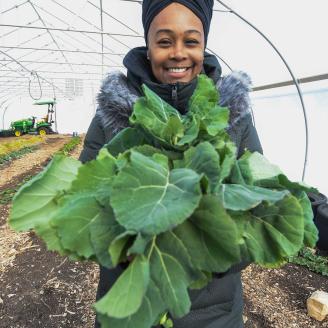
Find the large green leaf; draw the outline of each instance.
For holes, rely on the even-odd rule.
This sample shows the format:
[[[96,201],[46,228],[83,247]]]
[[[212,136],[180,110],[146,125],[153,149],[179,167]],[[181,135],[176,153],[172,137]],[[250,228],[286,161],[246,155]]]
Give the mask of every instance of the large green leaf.
[[[162,99],[154,92],[144,84],[143,86],[142,86],[145,97],[147,99],[147,103],[150,109],[154,111],[158,118],[160,118],[163,122],[167,122],[169,117],[174,116],[176,116],[181,117],[181,116],[177,110],[169,104]]]
[[[138,99],[134,106],[133,112],[130,118],[130,122],[134,125],[139,125],[152,136],[168,145],[173,145],[182,137],[184,128],[182,123],[182,119],[178,111],[162,99],[145,85],[143,85],[143,89],[145,96]]]
[[[112,178],[116,172],[116,159],[110,154],[106,148],[102,148],[96,160],[89,161],[79,168],[77,176],[73,183],[70,191],[73,193],[77,192],[78,193],[85,192],[87,193],[91,191],[94,192],[104,192],[104,190],[110,186]]]
[[[64,248],[76,253],[85,258],[89,258],[96,254],[91,241],[89,226],[100,217],[99,216],[107,217],[107,213],[103,212],[96,199],[92,197],[78,194],[79,195],[70,196],[65,199],[65,203],[57,212],[51,221],[52,225],[56,228],[58,235]]]
[[[246,182],[243,175],[239,165],[239,161],[235,161],[235,162],[232,168],[231,173],[229,177],[227,182],[234,184],[245,185],[246,185]],[[264,185],[263,187],[265,187]],[[268,187],[269,189],[269,186]]]
[[[270,163],[263,155],[257,152],[252,153],[246,152],[238,161],[240,171],[246,183],[251,185],[255,184],[259,181],[264,180],[268,180],[276,177],[282,173],[279,167]]]
[[[240,261],[239,242],[239,237],[236,225],[216,197],[211,195],[208,195],[203,197],[199,206],[191,218],[172,231],[181,241],[185,246],[191,257],[193,265],[200,270],[211,272],[224,272],[233,264]]]
[[[293,195],[288,195],[280,201],[271,205],[263,203],[250,212],[235,212],[231,211],[230,214],[237,225],[239,231],[244,242],[243,250],[250,260],[261,265],[270,266],[275,266],[284,262],[286,258],[296,253],[303,246],[304,230],[304,225],[303,210],[297,199]]]
[[[206,131],[210,136],[214,136],[227,127],[228,123],[229,115],[229,109],[218,106],[219,98],[218,92],[212,80],[207,78],[205,75],[199,75],[197,86],[195,91],[189,102],[189,112],[200,120],[201,124],[200,125],[202,130]]]
[[[76,179],[72,182],[72,186],[68,193],[72,194],[79,194],[92,195],[104,205],[108,204],[108,199],[109,199],[112,180],[117,170],[116,163],[116,159],[108,153],[107,149],[103,148],[100,152],[96,160],[93,160],[84,164],[84,165],[79,168],[78,173]]]
[[[184,126],[180,117],[176,116],[170,116],[167,123],[165,128],[164,129],[162,134],[162,138],[168,142],[173,145],[176,145],[180,139],[184,136]]]
[[[304,246],[314,248],[317,242],[318,238],[318,230],[315,225],[313,219],[313,212],[312,208],[311,203],[307,195],[304,191],[300,191],[296,197],[297,197],[299,202],[302,207],[304,215]]]
[[[203,125],[204,125],[207,132],[210,136],[214,136],[216,135],[223,130],[228,126],[229,112],[230,111],[226,108],[221,107],[217,105],[209,111],[207,115],[202,118]]]
[[[126,251],[129,249],[131,238],[131,236],[134,236],[134,232],[128,231],[124,231],[124,232],[116,237],[111,243],[108,249],[109,253],[111,257],[111,260],[114,266],[116,266],[121,262],[127,261]]]
[[[193,141],[195,141],[199,133],[200,125],[200,120],[195,117],[192,117],[188,116],[183,118],[183,124],[185,129],[183,137],[179,140],[177,144],[178,146],[182,146],[192,144]]]
[[[58,208],[58,203],[57,201],[64,191],[70,188],[72,181],[75,179],[78,169],[82,165],[79,161],[72,159],[57,155],[51,162],[44,171],[43,171],[22,187],[15,196],[13,202],[13,206],[10,217],[9,222],[12,228],[18,231],[28,230],[38,225],[46,225]]]
[[[285,188],[291,191],[292,193],[296,192],[296,193],[301,191],[308,192],[314,192],[318,193],[318,191],[317,189],[312,187],[301,181],[302,182],[293,182],[288,179],[284,174],[282,174],[278,176],[278,178],[279,184],[284,188]]]
[[[173,228],[187,219],[198,205],[201,195],[199,182],[201,177],[196,173],[189,169],[176,169],[169,172],[169,168],[162,163],[131,150],[130,161],[118,174],[114,180],[112,187],[111,202],[117,221],[128,230],[139,232],[143,234],[155,235]]]
[[[146,145],[136,146],[132,148],[132,149],[137,152],[143,154],[143,155],[148,157],[152,157],[156,154],[163,154],[163,152],[161,150],[150,145],[144,144]]]
[[[184,159],[182,160],[174,161],[174,168],[189,168],[195,171],[199,174],[204,174],[208,178],[212,192],[217,185],[219,181],[220,175],[220,158],[214,147],[208,142],[198,144],[196,147],[190,147],[184,154]]]
[[[246,211],[255,207],[264,201],[271,203],[275,203],[283,198],[290,193],[287,190],[279,191],[272,190],[255,186],[242,185],[234,184],[221,184],[217,190],[217,194],[226,209],[238,211]]]
[[[136,103],[130,121],[135,126],[140,125],[153,139],[157,139],[162,146],[167,147],[173,147],[173,149],[183,149],[185,145],[191,144],[197,138],[200,128],[210,135],[214,136],[227,127],[229,115],[228,109],[218,106],[218,93],[213,82],[205,76],[200,75],[198,79],[196,90],[191,98],[189,102],[189,112],[186,117],[182,117],[177,110],[163,100],[147,87],[143,85],[145,97],[140,98]]]
[[[159,289],[161,296],[166,307],[174,317],[178,318],[183,316],[188,313],[191,305],[187,289],[190,283],[191,283],[190,278],[184,268],[184,266],[180,261],[183,256],[176,257],[170,253],[171,248],[167,251],[169,244],[158,242],[155,238],[149,249],[148,257],[150,260],[150,272],[153,280]]]
[[[235,144],[231,140],[229,136],[225,131],[221,131],[211,142],[220,156],[220,163],[221,169],[219,182],[223,181],[230,176],[232,169],[236,162],[237,152],[237,148]]]
[[[114,266],[109,251],[109,246],[117,237],[123,233],[125,229],[121,226],[118,223],[115,219],[114,213],[110,207],[103,209],[103,215],[98,215],[92,222],[89,226],[91,243],[98,261],[101,265],[110,268]]]
[[[150,328],[156,324],[157,319],[161,313],[165,312],[165,306],[158,288],[150,278],[147,292],[144,297],[141,305],[137,312],[122,319],[113,318],[103,315],[99,315],[99,320],[102,328],[111,328],[115,327],[124,328]]]
[[[212,195],[208,195],[203,197],[202,201],[199,207],[192,216],[191,219],[192,223],[200,230],[203,240],[212,254],[215,254],[217,265],[218,265],[214,272],[222,272],[229,268],[230,265],[240,261],[239,246],[238,248],[239,243],[237,229],[231,218],[220,202]],[[204,268],[206,271],[210,271],[208,269]]]
[[[270,163],[264,156],[257,152],[251,153],[247,151],[235,164],[231,173],[229,180],[230,183],[239,184],[249,184],[261,187],[281,190],[286,189],[290,191],[291,193],[296,194],[301,191],[310,192],[317,192],[317,190],[307,185],[303,182],[293,182],[288,179],[277,166]]]
[[[218,92],[212,80],[206,77],[206,76],[202,74],[198,76],[197,86],[192,96],[189,101],[188,107],[190,113],[195,114],[203,114],[204,116],[204,111],[207,110],[207,107],[204,110],[204,105],[207,106],[212,106],[212,107],[217,105],[219,101],[219,97]]]
[[[56,227],[56,232],[52,233],[53,238],[56,235],[60,237],[60,244],[65,248],[83,257],[88,258],[96,254],[91,241],[89,228],[95,221],[102,220],[102,217],[111,217],[111,210],[104,212],[98,201],[107,206],[112,178],[116,172],[116,160],[104,148],[100,153],[97,159],[89,162],[79,168],[76,178],[72,181],[71,188],[67,191],[67,195],[60,204],[58,212],[54,215],[51,223]],[[44,227],[37,228],[44,236],[49,248],[54,242],[50,240],[51,235],[49,230],[46,236]],[[104,255],[104,251],[100,252],[98,243],[96,253],[101,256],[102,260],[105,258],[99,254]],[[107,249],[112,240],[108,240]],[[108,260],[103,264],[109,265]]]
[[[303,182],[296,182],[290,181],[284,174],[280,174],[276,176],[271,178],[259,180],[256,181],[255,184],[266,188],[277,189],[287,189],[292,192],[290,193],[297,194],[301,191],[308,192],[319,192],[314,188],[309,186]]]
[[[148,145],[141,145],[143,146],[138,146],[131,148],[135,151],[144,155],[148,157],[154,157],[155,154],[159,154],[164,155],[170,160],[174,160],[181,159],[183,156],[183,154],[177,151],[167,150],[156,148],[152,146]]]
[[[69,250],[65,249],[61,242],[56,229],[53,227],[49,221],[41,223],[35,226],[34,229],[38,236],[42,238],[46,244],[47,245],[47,249],[51,251],[55,251],[59,252],[60,255],[67,255],[72,254]]]
[[[136,254],[144,254],[148,244],[149,244],[153,237],[148,235],[143,236],[143,235],[139,233],[134,241],[132,245],[128,250],[127,255]]]
[[[156,241],[156,245],[160,252],[164,254],[168,254],[172,257],[178,260],[181,266],[185,272],[187,280],[190,282],[198,281],[204,277],[203,273],[196,267],[194,266],[193,259],[193,255],[184,243],[182,239],[178,237],[174,230],[157,236]]]
[[[131,128],[129,127],[121,131],[107,144],[105,146],[110,153],[115,157],[117,157],[120,153],[124,153],[127,150],[136,146],[142,145],[148,143],[144,134],[140,129],[135,128]]]
[[[137,256],[130,264],[128,268],[123,272],[109,292],[94,305],[98,313],[104,314],[110,317],[121,319],[132,315],[138,311],[143,302],[144,296],[148,288],[149,280],[149,261],[143,256]]]

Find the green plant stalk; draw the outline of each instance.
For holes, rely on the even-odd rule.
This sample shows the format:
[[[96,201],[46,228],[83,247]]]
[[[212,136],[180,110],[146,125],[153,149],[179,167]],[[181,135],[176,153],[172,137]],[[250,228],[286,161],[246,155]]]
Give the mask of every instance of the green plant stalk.
[[[313,252],[308,248],[303,248],[299,253],[299,254],[290,258],[289,261],[291,263],[307,267],[309,270],[322,275],[324,276],[328,276],[328,258],[311,253]]]

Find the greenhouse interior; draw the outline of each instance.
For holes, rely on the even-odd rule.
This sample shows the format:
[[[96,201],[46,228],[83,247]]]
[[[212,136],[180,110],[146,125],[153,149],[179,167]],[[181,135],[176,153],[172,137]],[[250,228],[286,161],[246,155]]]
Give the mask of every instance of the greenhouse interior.
[[[187,293],[198,283],[208,291],[220,267],[224,273],[244,256],[250,264],[241,271],[243,294],[242,322],[245,328],[305,328],[328,327],[328,154],[328,47],[326,43],[328,0],[305,1],[215,0],[205,52],[220,66],[222,83],[216,85],[200,76],[192,99],[202,98],[213,109],[202,116],[180,112],[144,86],[138,95],[130,93],[115,110],[132,105],[124,127],[108,119],[106,127],[113,139],[106,137],[93,156],[92,136],[90,124],[102,115],[100,106],[108,106],[103,94],[111,94],[114,101],[118,79],[106,84],[114,76],[129,76],[125,59],[136,47],[146,47],[143,19],[143,0],[0,0],[0,326],[4,328],[96,327],[121,328],[173,327],[180,328],[240,328],[239,324],[231,322],[214,325],[193,322],[198,315]],[[250,86],[241,81],[234,82],[247,91],[247,111],[263,152],[245,145],[245,153],[237,158],[231,149],[237,149],[231,136],[227,116],[223,129],[218,122],[232,109],[219,106],[221,85],[237,76],[248,76]],[[113,287],[99,302],[99,264],[110,276],[113,267],[122,265],[121,261],[128,264]],[[235,228],[224,226],[215,237],[216,226],[196,223],[198,216],[214,217],[215,198]],[[211,0],[154,1],[164,11],[177,1],[176,8],[185,7],[193,16]],[[196,241],[210,253],[203,254],[190,236],[201,230],[203,234]],[[205,83],[219,97],[214,105],[205,90]],[[235,240],[236,254],[226,251],[228,240]],[[153,248],[159,252],[163,267],[156,261]],[[222,248],[223,255],[213,255],[215,245]],[[175,236],[179,243],[169,239],[169,233]],[[213,317],[225,316],[213,310]],[[138,72],[140,62],[132,64]],[[165,239],[172,247],[163,246]],[[190,234],[183,235],[187,226]]]

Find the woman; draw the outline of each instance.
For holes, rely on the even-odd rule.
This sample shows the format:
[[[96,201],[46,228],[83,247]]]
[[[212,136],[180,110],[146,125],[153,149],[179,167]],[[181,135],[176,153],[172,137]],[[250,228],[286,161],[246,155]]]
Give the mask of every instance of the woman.
[[[85,162],[95,158],[100,148],[122,129],[128,126],[128,119],[132,111],[133,104],[142,94],[141,86],[144,83],[166,101],[183,113],[188,111],[188,101],[196,87],[197,75],[201,73],[207,74],[216,84],[221,96],[220,105],[227,106],[230,110],[230,125],[228,129],[228,133],[238,147],[238,157],[246,149],[262,152],[261,146],[249,112],[249,100],[248,93],[251,82],[245,73],[235,72],[228,76],[221,79],[221,68],[215,57],[205,52],[206,45],[213,8],[213,1],[209,0],[143,0],[143,22],[147,47],[143,47],[132,49],[123,60],[127,70],[127,77],[119,72],[110,74],[104,81],[98,99],[99,107],[86,136],[84,149],[80,157],[81,161]],[[231,268],[228,272],[215,275],[211,283],[203,289],[189,291],[192,304],[191,312],[183,318],[174,320],[174,328],[239,328],[243,326],[242,313],[243,308],[240,272],[246,265],[242,263]],[[100,279],[97,295],[97,299],[101,298],[111,287],[124,269],[124,265],[112,270],[100,267]]]

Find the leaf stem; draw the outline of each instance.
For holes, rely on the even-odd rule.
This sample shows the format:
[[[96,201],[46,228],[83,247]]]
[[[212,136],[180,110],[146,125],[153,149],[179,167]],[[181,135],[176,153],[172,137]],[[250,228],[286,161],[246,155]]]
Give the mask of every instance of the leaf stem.
[[[153,250],[155,246],[155,243],[157,236],[154,236],[152,240],[152,242],[150,250],[147,257],[148,261],[149,261],[152,254]]]

